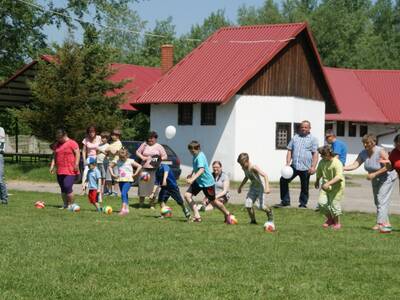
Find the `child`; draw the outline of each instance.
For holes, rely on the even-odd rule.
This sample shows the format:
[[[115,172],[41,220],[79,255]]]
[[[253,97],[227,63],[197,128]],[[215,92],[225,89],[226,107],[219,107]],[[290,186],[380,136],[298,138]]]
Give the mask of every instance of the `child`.
[[[345,185],[345,182],[343,174],[343,166],[339,159],[335,157],[335,156],[329,144],[318,149],[322,159],[317,168],[317,172],[315,186],[318,190],[320,186],[320,180],[322,177],[322,184],[318,203],[320,210],[327,218],[327,219],[323,225],[324,228],[332,227],[337,230],[341,228],[339,217],[341,214],[341,208],[340,201],[342,198]]]
[[[244,172],[245,176],[240,185],[237,192],[241,194],[242,188],[249,179],[251,181],[250,188],[247,194],[245,203],[250,219],[250,224],[257,224],[255,216],[254,204],[258,199],[259,203],[258,208],[266,213],[267,217],[267,221],[273,222],[273,213],[271,207],[265,204],[265,199],[264,194],[269,194],[270,192],[269,183],[267,174],[263,171],[257,166],[249,162],[249,155],[246,153],[241,153],[238,157],[237,161],[241,166]],[[274,227],[270,227],[269,231],[273,230]],[[263,177],[263,182],[261,178],[261,177]]]
[[[122,204],[122,208],[119,215],[123,216],[129,213],[129,204],[128,193],[131,186],[134,178],[140,173],[142,166],[133,160],[129,158],[129,153],[124,147],[118,151],[118,155],[119,159],[114,161],[110,163],[109,169],[111,176],[119,181],[119,186],[121,194]],[[136,168],[135,173],[132,169]],[[116,174],[115,169],[118,173]]]
[[[111,134],[111,141],[109,145],[106,149],[106,151],[108,162],[111,162],[115,160],[117,161],[118,159],[118,151],[122,148],[122,144],[120,140],[121,134],[120,130],[116,129],[114,129]],[[116,188],[116,184],[114,184],[114,192],[113,189],[113,179],[111,175],[110,169],[108,167],[108,171],[106,175],[106,180],[107,194],[105,195],[117,196]],[[114,165],[114,173],[118,172],[116,165]]]
[[[104,190],[106,175],[108,167],[108,160],[106,157],[106,151],[109,146],[108,139],[109,141],[110,136],[109,132],[105,131],[101,133],[101,142],[98,147],[97,150],[97,168],[99,169],[101,176],[101,191],[99,195],[99,202],[102,202],[102,196],[104,192]]]
[[[189,209],[185,207],[183,200],[181,196],[180,191],[175,178],[172,171],[169,166],[165,164],[161,164],[161,155],[154,155],[150,163],[152,167],[156,169],[155,178],[155,185],[149,199],[154,199],[155,193],[159,186],[161,188],[159,193],[158,200],[160,204],[161,208],[165,207],[169,197],[172,197],[181,208],[186,218],[189,219],[190,217],[190,213]]]
[[[193,169],[192,173],[188,176],[186,181],[190,186],[185,194],[185,198],[194,213],[193,222],[202,222],[201,217],[193,199],[192,200],[193,195],[196,196],[202,190],[204,194],[209,200],[209,201],[223,213],[225,217],[225,222],[228,224],[235,224],[235,217],[229,213],[229,212],[221,202],[215,198],[215,182],[213,177],[210,171],[207,160],[204,154],[201,150],[200,144],[196,141],[192,141],[188,146],[188,151],[192,154],[193,158]]]
[[[86,175],[85,181],[83,185],[84,190],[87,184],[88,191],[89,189],[88,196],[89,202],[94,205],[97,211],[101,211],[101,207],[99,206],[98,199],[99,194],[100,196],[101,186],[101,175],[99,170],[96,165],[96,159],[93,157],[89,157],[87,160],[88,168],[87,177]]]

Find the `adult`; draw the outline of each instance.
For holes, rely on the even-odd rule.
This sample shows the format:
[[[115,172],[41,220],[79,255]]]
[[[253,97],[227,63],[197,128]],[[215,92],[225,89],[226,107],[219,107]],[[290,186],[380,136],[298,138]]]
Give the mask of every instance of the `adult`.
[[[393,142],[394,142],[394,147],[395,147],[391,152],[389,156],[389,160],[393,169],[395,169],[399,175],[400,177],[400,134],[396,135]]]
[[[388,154],[383,148],[376,145],[377,139],[375,135],[371,134],[367,134],[363,136],[362,141],[365,149],[360,152],[356,160],[351,164],[344,167],[344,171],[351,171],[356,169],[364,163],[364,169],[368,172],[367,179],[371,181],[374,200],[377,210],[377,216],[376,225],[374,225],[372,229],[377,230],[382,226],[390,226],[389,217],[388,215],[390,202],[390,198],[394,185],[394,183],[397,177],[396,171],[393,170],[389,171],[388,165],[384,163],[388,161]]]
[[[66,131],[63,129],[57,129],[56,132],[56,143],[54,143],[52,147],[54,155],[51,164],[50,169],[50,173],[53,175],[56,167],[57,180],[61,189],[61,194],[63,201],[63,205],[61,208],[65,209],[66,208],[73,203],[73,185],[77,175],[79,174],[79,170],[80,152],[77,142],[69,138]]]
[[[82,177],[82,186],[84,187],[86,181],[87,173],[89,168],[88,167],[87,159],[90,158],[96,159],[97,157],[97,150],[101,142],[101,138],[98,134],[97,136],[96,127],[94,126],[89,126],[86,130],[86,135],[82,142],[83,146],[82,151],[82,156],[84,165],[84,169]]]
[[[0,126],[0,196],[1,204],[8,204],[8,194],[7,189],[4,178],[4,158],[3,156],[5,148],[5,138],[6,138],[4,129]]]
[[[301,191],[299,199],[299,208],[306,208],[309,196],[309,184],[310,176],[315,173],[318,160],[318,141],[316,137],[312,136],[310,132],[311,128],[311,123],[306,120],[302,121],[299,129],[299,133],[295,134],[287,146],[286,165],[293,167],[293,175],[290,179],[280,178],[280,191],[281,203],[275,206],[276,208],[290,206],[290,201],[289,184],[295,177],[299,176],[301,183]]]
[[[163,146],[157,143],[158,135],[155,131],[151,131],[148,136],[145,142],[141,144],[141,145],[136,152],[137,157],[142,161],[143,172],[148,172],[151,178],[147,181],[139,180],[139,188],[138,192],[139,196],[139,205],[142,206],[144,202],[145,198],[151,195],[154,187],[155,179],[155,175],[156,169],[152,166],[151,162],[153,156],[158,155],[161,157],[161,160],[167,160],[167,154]],[[149,207],[154,208],[154,204],[152,200]]]
[[[212,164],[213,173],[212,174],[214,178],[215,182],[216,195],[216,199],[225,204],[229,201],[230,197],[229,189],[230,185],[230,181],[228,176],[222,169],[222,163],[219,161],[214,161]],[[204,198],[202,206],[201,204],[200,210],[204,210],[208,211],[214,209],[213,205],[209,202],[207,198]]]
[[[339,159],[343,166],[344,166],[346,162],[347,152],[347,147],[346,143],[341,140],[337,139],[336,135],[334,131],[330,129],[328,129],[325,134],[325,139],[327,143],[327,144],[331,145],[334,155]]]

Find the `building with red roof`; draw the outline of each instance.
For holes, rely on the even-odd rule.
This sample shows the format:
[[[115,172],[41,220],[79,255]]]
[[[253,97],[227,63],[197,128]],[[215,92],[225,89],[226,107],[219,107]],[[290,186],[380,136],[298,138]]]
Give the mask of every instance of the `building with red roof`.
[[[191,158],[186,145],[192,140],[199,140],[203,150],[210,161],[221,160],[225,170],[235,181],[243,177],[241,168],[236,162],[237,155],[242,152],[249,152],[252,161],[267,168],[269,176],[274,180],[279,179],[281,167],[285,164],[287,144],[302,120],[309,120],[312,125],[312,132],[323,144],[325,117],[325,113],[339,113],[338,108],[310,31],[306,23],[266,25],[222,28],[218,30],[171,69],[151,86],[137,99],[136,104],[151,104],[151,129],[161,132],[169,125],[177,127],[177,136],[167,142],[164,137],[160,137],[160,142],[169,144],[177,153],[181,159],[184,173],[190,170]]]

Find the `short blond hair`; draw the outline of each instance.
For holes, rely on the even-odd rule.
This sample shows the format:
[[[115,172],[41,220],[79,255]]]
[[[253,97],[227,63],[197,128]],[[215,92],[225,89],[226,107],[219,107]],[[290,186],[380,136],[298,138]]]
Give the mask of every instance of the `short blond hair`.
[[[370,142],[374,142],[372,143],[377,144],[377,137],[373,134],[365,134],[362,138],[362,143]]]

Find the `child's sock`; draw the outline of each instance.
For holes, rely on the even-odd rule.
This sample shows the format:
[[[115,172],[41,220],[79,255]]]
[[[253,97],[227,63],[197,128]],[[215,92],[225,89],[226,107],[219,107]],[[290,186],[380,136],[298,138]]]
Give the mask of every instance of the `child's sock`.
[[[271,209],[270,209],[266,211],[267,216],[267,220],[271,222],[273,222],[273,213]]]

